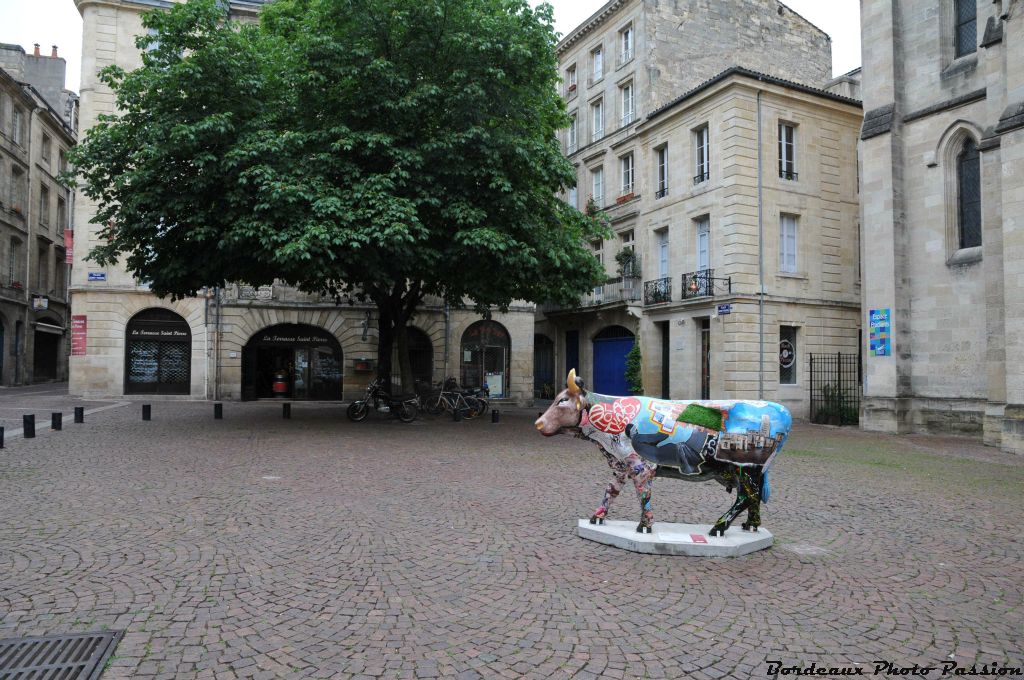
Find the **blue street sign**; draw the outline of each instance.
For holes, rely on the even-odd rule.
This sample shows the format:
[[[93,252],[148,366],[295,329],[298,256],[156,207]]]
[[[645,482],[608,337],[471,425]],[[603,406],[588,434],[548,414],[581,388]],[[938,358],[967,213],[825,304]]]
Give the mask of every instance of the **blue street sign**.
[[[94,281],[106,281],[106,272],[88,272],[87,276],[87,280],[91,282]]]
[[[732,304],[721,304],[717,306],[717,315],[724,315],[731,314],[732,310]]]

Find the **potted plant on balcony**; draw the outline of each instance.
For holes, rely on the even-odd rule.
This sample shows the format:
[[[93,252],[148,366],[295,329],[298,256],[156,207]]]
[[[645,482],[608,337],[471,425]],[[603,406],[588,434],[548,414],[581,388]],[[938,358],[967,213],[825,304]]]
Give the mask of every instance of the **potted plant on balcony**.
[[[635,197],[635,193],[631,191],[618,197],[616,200],[616,204],[622,204],[631,200]]]
[[[632,248],[623,248],[616,254],[615,259],[618,265],[618,272],[624,279],[629,278],[640,278],[641,276],[638,258],[635,252]]]

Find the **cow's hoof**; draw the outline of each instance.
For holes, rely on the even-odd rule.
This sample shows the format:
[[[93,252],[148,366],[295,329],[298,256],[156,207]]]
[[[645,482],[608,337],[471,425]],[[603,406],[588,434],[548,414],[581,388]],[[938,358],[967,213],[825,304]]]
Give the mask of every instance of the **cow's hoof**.
[[[589,519],[590,524],[595,524],[604,525],[605,521],[603,517],[595,515]]]
[[[637,533],[648,533],[648,534],[652,533],[652,527],[648,526],[646,528],[643,524],[639,524],[636,529]]]
[[[596,524],[597,524],[597,518],[595,517],[591,517],[589,521],[589,523],[593,525]]]
[[[727,528],[726,526],[721,526],[717,525],[713,527],[709,533],[710,536],[723,536]]]
[[[759,525],[755,524],[747,523],[742,523],[742,530],[747,531],[757,532]]]

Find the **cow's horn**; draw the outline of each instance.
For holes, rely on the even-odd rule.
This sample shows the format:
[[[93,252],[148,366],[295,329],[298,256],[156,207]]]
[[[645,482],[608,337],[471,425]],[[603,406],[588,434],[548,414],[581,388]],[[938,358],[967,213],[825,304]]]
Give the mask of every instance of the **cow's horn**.
[[[571,369],[568,375],[566,384],[568,390],[571,395],[577,395],[580,391],[580,389],[576,382],[575,369]]]

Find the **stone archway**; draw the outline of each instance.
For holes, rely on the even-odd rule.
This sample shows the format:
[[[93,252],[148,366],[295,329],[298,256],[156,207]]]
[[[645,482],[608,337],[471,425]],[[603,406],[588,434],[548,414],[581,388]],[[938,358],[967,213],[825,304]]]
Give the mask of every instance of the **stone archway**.
[[[499,398],[508,396],[510,384],[511,338],[508,330],[501,324],[492,320],[481,320],[470,325],[462,335],[460,356],[461,378],[462,387],[471,388],[482,387],[486,382],[492,397]]]

